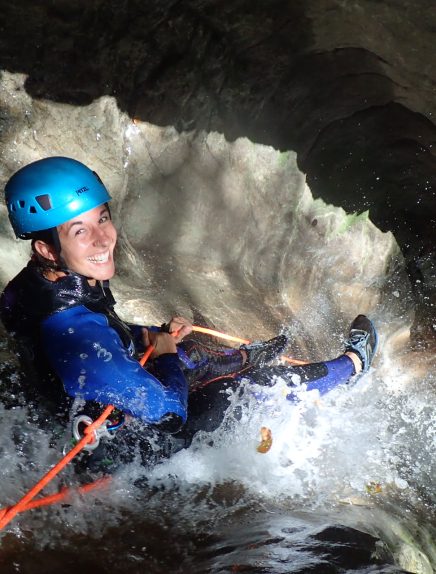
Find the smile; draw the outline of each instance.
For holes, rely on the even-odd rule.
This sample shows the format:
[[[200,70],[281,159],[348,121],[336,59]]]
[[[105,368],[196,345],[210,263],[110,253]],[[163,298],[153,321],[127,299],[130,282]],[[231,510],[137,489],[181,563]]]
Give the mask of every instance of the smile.
[[[108,261],[110,253],[111,252],[107,251],[106,252],[87,257],[87,260],[93,263],[105,263]]]

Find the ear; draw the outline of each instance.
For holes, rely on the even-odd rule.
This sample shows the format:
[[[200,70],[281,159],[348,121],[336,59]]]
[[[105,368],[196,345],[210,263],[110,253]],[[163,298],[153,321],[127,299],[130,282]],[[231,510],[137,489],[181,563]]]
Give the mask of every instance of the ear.
[[[41,240],[36,240],[34,243],[34,248],[39,255],[48,260],[53,261],[58,261],[58,255],[54,246],[47,243]]]

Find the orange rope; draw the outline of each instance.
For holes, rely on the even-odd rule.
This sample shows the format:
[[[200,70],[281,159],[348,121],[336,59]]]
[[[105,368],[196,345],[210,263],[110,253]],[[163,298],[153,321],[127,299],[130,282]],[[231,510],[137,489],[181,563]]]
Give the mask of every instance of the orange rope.
[[[83,438],[52,468],[30,489],[30,491],[8,510],[0,520],[0,530],[4,528],[17,514],[25,509],[27,505],[60,471],[89,443],[93,441],[92,432],[104,422],[114,409],[113,405],[109,405],[98,418],[85,429],[85,434]]]
[[[0,530],[4,528],[18,513],[36,507],[52,504],[61,501],[69,494],[72,489],[65,489],[58,493],[32,502],[32,499],[73,459],[86,445],[94,440],[93,431],[100,427],[112,412],[116,408],[112,405],[108,405],[103,412],[95,421],[85,428],[83,438],[57,463],[14,505],[0,510]],[[146,362],[154,349],[151,344],[139,361],[142,367]],[[87,485],[74,490],[80,491],[87,491],[101,484],[101,480]],[[111,477],[105,477],[108,481]]]
[[[249,344],[251,341],[242,338],[231,336],[215,330],[203,327],[193,326],[193,331],[209,335],[218,338],[243,344]],[[281,356],[280,359],[291,364],[296,365],[303,365],[307,364],[307,362],[285,356]]]
[[[107,485],[111,480],[111,476],[104,476],[91,483],[86,484],[79,487],[71,487],[73,488],[64,487],[57,493],[50,495],[28,502],[20,511],[26,511],[31,509],[50,505],[61,502],[69,498],[75,494],[85,493],[93,490],[96,488],[101,488]],[[10,510],[14,507],[13,506],[0,509],[0,520]]]
[[[140,365],[143,366],[144,366],[154,349],[154,347],[153,345],[149,345],[144,354],[139,361]]]
[[[104,477],[92,483],[76,488],[64,488],[58,493],[41,498],[37,500],[32,500],[88,443],[93,442],[93,431],[100,427],[112,412],[116,408],[112,405],[108,405],[100,416],[84,430],[84,437],[51,469],[14,505],[0,509],[0,530],[4,528],[19,512],[56,503],[66,499],[71,493],[78,492],[87,492],[109,482],[111,477]],[[203,327],[193,326],[193,331],[230,341],[245,344],[250,344],[249,340],[244,339],[225,334],[215,330]],[[154,349],[153,345],[149,345],[139,362],[143,366],[144,366]],[[280,358],[292,364],[301,365],[307,364],[306,362],[284,356]]]
[[[210,335],[214,337],[243,344],[249,344],[250,342],[249,340],[240,338],[225,334],[215,330],[203,327],[197,326],[193,326],[193,331],[201,333]]]
[[[305,365],[309,364],[308,362],[285,356],[281,356],[280,358],[282,361],[290,363],[290,364],[298,366],[299,365]]]

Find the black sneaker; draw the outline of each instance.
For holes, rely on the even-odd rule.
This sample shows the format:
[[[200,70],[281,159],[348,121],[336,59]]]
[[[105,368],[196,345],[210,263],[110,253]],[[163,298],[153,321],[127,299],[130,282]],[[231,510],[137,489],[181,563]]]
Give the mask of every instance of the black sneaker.
[[[247,365],[261,367],[269,363],[282,354],[288,343],[288,338],[284,335],[280,335],[265,342],[255,342],[248,344],[244,344],[239,348],[247,353]]]
[[[350,327],[349,336],[345,343],[345,350],[349,352],[353,352],[358,355],[362,362],[362,372],[367,372],[370,366],[378,345],[378,335],[372,322],[365,315],[358,315],[353,321]]]

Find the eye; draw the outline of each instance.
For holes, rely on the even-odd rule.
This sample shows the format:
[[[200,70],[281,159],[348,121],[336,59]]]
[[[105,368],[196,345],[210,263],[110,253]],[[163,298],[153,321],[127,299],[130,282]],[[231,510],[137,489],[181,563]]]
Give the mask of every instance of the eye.
[[[99,223],[104,223],[108,221],[109,220],[109,216],[108,215],[104,215],[99,219]]]
[[[79,228],[81,229],[77,229],[74,234],[76,236],[83,234],[85,231],[85,229],[83,228]]]

